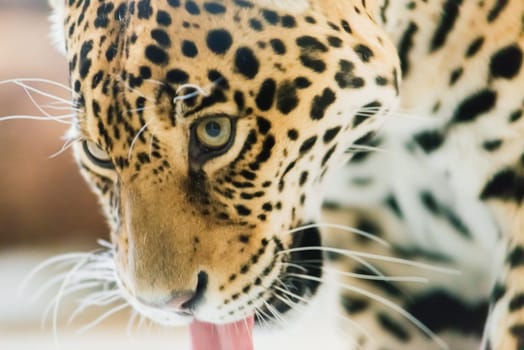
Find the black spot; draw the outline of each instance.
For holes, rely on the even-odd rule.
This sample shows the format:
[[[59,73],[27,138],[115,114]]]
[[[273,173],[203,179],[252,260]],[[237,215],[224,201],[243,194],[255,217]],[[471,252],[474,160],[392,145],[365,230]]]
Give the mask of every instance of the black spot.
[[[317,136],[312,136],[304,141],[300,147],[299,151],[301,155],[302,155],[308,152],[312,149],[315,144],[317,140]]]
[[[336,144],[330,148],[324,155],[322,159],[321,164],[322,167],[326,165],[326,164],[331,158],[331,157],[334,153],[336,149],[337,145]]]
[[[109,15],[114,8],[114,4],[110,3],[101,3],[97,10],[97,16],[94,22],[94,26],[97,28],[106,28],[109,22]]]
[[[293,141],[297,140],[299,135],[298,136],[298,131],[294,129],[290,129],[287,134],[288,134],[289,139],[293,140]]]
[[[494,5],[492,9],[489,12],[487,18],[488,22],[492,22],[496,20],[500,14],[506,7],[509,1],[507,0],[497,0]]]
[[[208,73],[208,77],[209,81],[216,85],[220,86],[223,89],[228,90],[229,88],[229,83],[227,79],[225,78],[223,74],[216,70],[210,70]]]
[[[498,150],[502,145],[503,141],[499,139],[495,139],[497,140],[490,140],[486,141],[483,143],[483,147],[486,151],[491,152]]]
[[[256,31],[261,31],[263,30],[263,26],[261,22],[258,20],[254,18],[252,18],[251,20],[250,18],[249,24],[252,29]]]
[[[333,36],[329,36],[328,39],[328,43],[331,47],[338,48],[342,47],[343,43],[343,42],[340,38]]]
[[[484,37],[478,37],[471,43],[466,51],[466,57],[471,57],[475,55],[481,48],[484,42]]]
[[[306,171],[305,171],[301,173],[299,180],[299,185],[302,186],[306,183],[309,175],[310,174]]]
[[[278,39],[271,39],[270,42],[270,44],[274,52],[278,55],[283,55],[286,53],[286,49],[285,45],[282,40]]]
[[[458,68],[453,70],[450,77],[449,85],[451,86],[455,84],[462,75],[464,71],[462,67],[460,67]]]
[[[359,88],[364,86],[364,81],[361,77],[356,77],[353,72],[355,67],[353,63],[344,59],[339,61],[339,69],[335,75],[335,79],[337,83],[340,88]]]
[[[311,119],[315,120],[319,120],[323,118],[328,107],[336,101],[336,96],[334,92],[329,88],[324,88],[322,95],[316,95],[313,99],[310,114]]]
[[[246,47],[242,47],[237,50],[235,58],[235,66],[237,71],[248,78],[253,79],[257,75],[259,70],[260,64],[254,53],[250,48]]]
[[[446,330],[462,331],[465,334],[474,334],[481,335],[488,311],[488,302],[471,303],[462,301],[459,297],[450,294],[446,291],[436,290],[411,299],[405,310],[410,313],[435,333],[440,333]],[[451,312],[442,312],[442,310],[454,310]]]
[[[108,47],[105,54],[106,58],[107,61],[110,62],[113,60],[117,52],[117,46],[113,43],[108,46]]]
[[[227,30],[223,29],[218,29],[216,30],[211,30],[208,34],[206,40],[208,48],[214,53],[222,55],[226,53],[230,48],[232,44],[232,36]]]
[[[490,71],[492,76],[496,78],[501,78],[510,79],[515,77],[519,72],[521,68],[522,64],[523,55],[522,51],[518,45],[515,44],[501,49],[494,54],[491,59],[490,64]]]
[[[359,44],[354,47],[354,50],[363,62],[369,62],[370,60],[373,56],[373,52],[368,46],[361,44]]]
[[[174,69],[169,71],[168,71],[166,75],[167,80],[171,83],[178,84],[184,84],[188,82],[189,76],[185,71],[178,69]]]
[[[418,26],[414,22],[410,22],[408,27],[403,34],[400,41],[398,45],[398,51],[401,65],[401,69],[403,76],[407,76],[409,72],[410,67],[409,58],[409,54],[414,44],[414,37],[418,30]]]
[[[155,29],[151,31],[151,36],[159,45],[164,47],[168,47],[171,45],[171,41],[169,36],[164,30],[160,29]]]
[[[92,63],[91,59],[88,57],[90,52],[93,48],[93,40],[90,40],[83,43],[81,48],[80,55],[79,68],[80,78],[85,79],[88,74],[91,67]]]
[[[460,103],[455,112],[453,118],[454,122],[471,122],[475,120],[478,116],[491,110],[495,106],[497,94],[492,90],[486,89],[478,92],[467,98]]]
[[[117,8],[114,13],[114,19],[118,21],[123,21],[126,16],[126,15],[128,12],[128,8],[126,3],[121,3]]]
[[[462,0],[446,0],[443,6],[441,13],[441,17],[440,22],[437,28],[431,41],[431,51],[433,52],[439,49],[444,45],[447,38],[449,34],[453,29],[460,12],[460,7],[462,4]]]
[[[523,293],[519,293],[512,298],[509,303],[509,310],[512,312],[514,312],[524,308],[524,295]]]
[[[198,54],[198,49],[194,42],[193,41],[185,40],[182,43],[182,52],[184,56],[192,58],[197,56]]]
[[[240,216],[247,216],[251,214],[251,210],[246,207],[243,205],[236,205],[235,208],[237,212]]]
[[[145,50],[145,55],[147,59],[156,64],[159,64],[164,65],[168,63],[168,56],[166,52],[157,46],[153,45],[148,45]]]
[[[403,216],[403,214],[398,202],[394,196],[392,195],[388,195],[390,196],[386,197],[385,202],[386,205],[397,217],[402,218]]]
[[[346,33],[351,34],[352,32],[352,30],[349,24],[346,20],[342,20],[341,23],[343,29]]]
[[[288,15],[284,15],[281,19],[282,26],[285,28],[292,28],[296,27],[297,24],[295,18],[292,16]]]
[[[142,78],[143,79],[150,79],[152,75],[151,69],[147,66],[141,66],[139,72],[140,70],[140,75]]]
[[[262,11],[262,15],[265,20],[270,24],[272,25],[276,25],[279,21],[279,16],[276,11],[268,10],[267,9]]]
[[[178,0],[167,0],[167,1],[170,6],[175,8],[180,7],[180,1]]]
[[[353,315],[361,312],[366,310],[367,309],[369,305],[369,301],[363,299],[346,296],[345,295],[341,297],[341,303],[344,309],[348,314]]]
[[[397,321],[392,318],[387,314],[383,312],[377,312],[377,319],[380,325],[387,331],[401,342],[408,342],[411,338],[407,330]]]
[[[324,134],[323,139],[324,143],[328,143],[332,141],[338,134],[342,128],[339,126],[327,130]]]
[[[506,294],[507,290],[505,286],[499,283],[497,283],[494,287],[491,293],[490,300],[491,304],[495,304]]]
[[[103,71],[98,71],[92,78],[92,82],[91,87],[93,90],[96,89],[99,84],[102,80],[103,76]]]
[[[495,199],[513,201],[520,203],[524,197],[524,177],[517,175],[515,171],[510,169],[506,169],[495,174],[491,180],[486,185],[481,193],[480,198],[484,200]]]
[[[172,21],[171,16],[167,12],[160,10],[157,13],[156,20],[159,25],[168,26],[172,23]]]
[[[226,11],[226,7],[223,5],[218,3],[212,2],[208,2],[204,4],[204,8],[208,13],[216,15],[225,13]]]
[[[307,36],[302,36],[297,38],[296,41],[297,45],[303,49],[304,50],[311,52],[327,52],[328,50],[327,46],[322,43],[317,39],[315,37],[306,35]]]
[[[268,120],[262,117],[257,117],[257,124],[259,132],[263,135],[267,134],[271,127],[271,122]]]
[[[258,108],[263,111],[266,111],[270,109],[274,102],[275,95],[276,91],[276,83],[273,79],[269,78],[263,82],[257,95],[255,100]]]
[[[421,148],[427,153],[431,153],[437,149],[443,144],[444,138],[441,132],[436,130],[431,130],[429,131],[424,131],[419,133],[414,136],[414,139]]]
[[[240,111],[244,110],[245,106],[245,98],[243,92],[237,90],[234,94],[234,100],[237,106],[237,109]]]
[[[250,1],[242,0],[234,0],[235,5],[236,5],[242,8],[252,8],[253,6],[253,5]]]
[[[517,246],[512,249],[507,258],[507,262],[508,262],[511,268],[515,268],[519,267],[524,266],[524,248],[521,246]]]
[[[283,81],[279,86],[277,92],[277,107],[280,112],[286,115],[295,109],[298,105],[298,100],[297,91],[295,85],[290,81]]]
[[[512,335],[518,338],[519,341],[517,345],[517,349],[515,350],[521,350],[524,345],[523,343],[524,335],[524,324],[518,324],[513,326],[509,329]]]
[[[459,233],[463,236],[469,238],[471,237],[471,233],[468,228],[452,209],[449,208],[436,200],[432,193],[425,191],[421,191],[420,196],[421,200],[425,207],[435,215],[440,216],[447,220],[452,227]]]
[[[185,7],[186,11],[192,15],[199,15],[200,13],[200,9],[198,5],[193,1],[189,0],[187,0],[186,3]]]
[[[312,70],[315,72],[320,73],[324,72],[326,70],[326,66],[325,62],[320,59],[315,58],[307,54],[301,54],[299,58],[303,66]]]
[[[145,19],[149,19],[151,16],[153,12],[153,8],[151,7],[150,0],[142,0],[137,3],[138,13],[138,18]]]
[[[513,123],[514,122],[518,121],[522,116],[523,115],[523,111],[521,110],[517,110],[513,112],[512,112],[509,117],[509,122]]]

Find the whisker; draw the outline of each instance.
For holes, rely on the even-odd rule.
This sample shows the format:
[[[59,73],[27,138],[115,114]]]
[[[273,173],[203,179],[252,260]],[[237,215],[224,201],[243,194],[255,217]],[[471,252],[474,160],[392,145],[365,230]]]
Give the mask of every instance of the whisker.
[[[92,253],[78,252],[75,253],[69,253],[56,256],[47,259],[40,263],[31,270],[22,281],[18,289],[18,297],[21,297],[27,287],[29,281],[45,269],[46,269],[54,265],[65,264],[67,265],[72,264],[81,259],[85,258]]]
[[[432,331],[425,325],[414,316],[410,313],[391,301],[373,293],[365,289],[340,283],[335,283],[339,287],[363,295],[378,302],[403,316],[414,325],[435,342],[439,346],[443,349],[449,350],[449,347],[443,339],[442,339]],[[288,275],[298,278],[324,283],[325,281],[324,279],[312,276],[292,273]]]
[[[83,312],[87,309],[92,306],[106,306],[115,302],[121,299],[121,294],[117,291],[110,292],[104,291],[96,292],[88,296],[82,300],[76,308],[71,315],[68,320],[69,325],[79,314]]]
[[[315,228],[330,228],[348,232],[356,234],[369,239],[378,243],[386,247],[391,247],[390,243],[376,236],[371,233],[358,229],[351,227],[338,224],[328,223],[316,223],[312,224],[309,224],[292,229],[288,231],[282,233],[282,235],[293,234],[299,232],[306,229]]]
[[[54,121],[63,124],[71,125],[72,124],[69,120],[68,122],[67,119],[75,117],[73,115],[69,115],[59,116],[58,117],[54,116],[46,117],[48,116],[41,117],[37,116],[23,115],[11,115],[13,116],[0,117],[0,122],[6,121],[17,120],[23,120],[44,121]]]
[[[18,82],[25,83],[27,82],[32,83],[42,83],[59,87],[64,89],[71,93],[76,94],[76,93],[73,89],[66,85],[55,81],[43,78],[18,78],[14,79],[9,79],[1,81],[0,82],[0,86],[5,84]]]
[[[135,145],[137,141],[140,136],[147,128],[150,122],[151,121],[148,121],[142,126],[133,139],[128,152],[128,160],[132,159],[131,158],[132,152]]]
[[[442,339],[415,317],[404,309],[393,302],[387,299],[373,293],[365,289],[354,286],[344,284],[335,282],[338,287],[354,292],[358,293],[382,304],[403,316],[430,338],[440,347],[443,349],[449,350],[449,347],[443,339]],[[289,276],[324,283],[325,279],[307,275],[290,273]]]
[[[26,84],[22,81],[17,79],[12,79],[8,80],[5,80],[0,82],[0,86],[9,83],[11,83],[35,93],[44,97],[46,97],[53,100],[71,104],[73,103],[69,100],[45,92],[41,90]]]
[[[72,139],[68,139],[62,146],[60,150],[50,155],[49,158],[55,158],[63,153],[70,148],[77,142],[81,140],[80,138],[76,138]]]
[[[462,273],[455,269],[441,267],[394,257],[362,252],[331,247],[324,247],[320,246],[318,247],[302,247],[292,248],[278,252],[277,254],[281,254],[317,250],[333,253],[353,258],[354,257],[359,257],[388,262],[410,266],[430,271],[453,275],[459,275]]]
[[[48,320],[50,314],[61,300],[62,297],[67,296],[80,291],[88,289],[92,289],[100,286],[100,282],[94,282],[90,281],[92,282],[79,283],[74,286],[64,289],[61,295],[58,295],[51,299],[51,300],[45,308],[43,314],[41,323],[43,329],[47,318]],[[53,327],[57,327],[54,324]],[[53,328],[53,332],[54,330],[57,328]]]
[[[123,310],[128,307],[130,306],[127,302],[116,306],[103,314],[99,317],[93,321],[77,330],[76,334],[80,334],[84,333],[111,316]]]

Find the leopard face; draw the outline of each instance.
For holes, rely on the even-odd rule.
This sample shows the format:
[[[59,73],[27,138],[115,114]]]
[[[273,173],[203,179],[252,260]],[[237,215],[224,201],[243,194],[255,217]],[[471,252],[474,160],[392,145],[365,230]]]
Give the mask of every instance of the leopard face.
[[[69,63],[73,97],[79,111],[73,132],[80,138],[73,149],[85,177],[99,197],[110,225],[119,285],[128,300],[137,310],[159,322],[181,325],[195,319],[220,324],[238,320],[254,313],[270,315],[269,307],[284,313],[304,298],[314,295],[319,283],[315,280],[297,280],[292,274],[299,272],[318,278],[321,274],[322,255],[313,248],[321,245],[320,232],[315,228],[300,228],[319,219],[324,175],[344,161],[345,148],[368,137],[381,123],[386,110],[397,101],[399,65],[395,49],[375,23],[373,2],[327,0],[311,1],[180,1],[176,0],[106,1],[71,0],[58,5],[64,24],[65,49]]]

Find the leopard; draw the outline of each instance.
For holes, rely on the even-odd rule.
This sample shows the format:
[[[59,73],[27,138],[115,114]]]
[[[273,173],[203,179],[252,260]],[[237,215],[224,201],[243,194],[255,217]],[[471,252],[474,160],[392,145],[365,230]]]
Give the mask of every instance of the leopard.
[[[115,288],[136,311],[156,322],[171,326],[184,326],[196,321],[224,325],[252,318],[261,325],[285,326],[319,302],[313,318],[333,307],[340,349],[475,349],[517,350],[524,347],[524,250],[522,201],[524,197],[524,139],[523,96],[524,2],[514,0],[52,0],[54,43],[67,59],[76,118],[68,134],[73,140],[73,152],[81,172],[99,199],[110,227],[109,262]],[[423,283],[403,283],[420,281],[419,272],[431,276]],[[329,349],[332,339],[321,333],[320,337]]]

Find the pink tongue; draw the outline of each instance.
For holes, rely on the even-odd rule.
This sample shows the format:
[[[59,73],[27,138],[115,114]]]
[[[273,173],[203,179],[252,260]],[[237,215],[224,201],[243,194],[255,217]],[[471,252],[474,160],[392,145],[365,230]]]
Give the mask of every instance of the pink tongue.
[[[249,318],[233,323],[222,325],[211,324],[198,321],[193,322],[190,327],[190,330],[192,342],[192,350],[253,350],[253,342],[252,333],[254,322],[254,317],[249,317]]]

